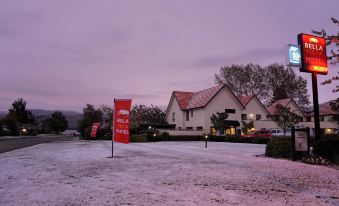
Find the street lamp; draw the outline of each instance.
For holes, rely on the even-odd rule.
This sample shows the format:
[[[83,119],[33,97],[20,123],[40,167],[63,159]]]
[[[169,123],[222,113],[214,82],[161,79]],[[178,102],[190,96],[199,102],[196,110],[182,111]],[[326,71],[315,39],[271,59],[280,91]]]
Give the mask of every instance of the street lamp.
[[[155,144],[156,134],[156,133],[153,134],[154,142]]]
[[[208,136],[206,133],[205,138],[205,148],[207,148],[207,144]]]

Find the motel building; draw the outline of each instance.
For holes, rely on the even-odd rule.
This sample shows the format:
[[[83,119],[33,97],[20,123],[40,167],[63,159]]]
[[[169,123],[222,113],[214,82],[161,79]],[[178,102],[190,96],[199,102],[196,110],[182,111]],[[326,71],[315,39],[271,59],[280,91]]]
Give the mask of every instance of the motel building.
[[[216,134],[216,130],[214,129],[210,119],[213,114],[224,112],[228,113],[228,117],[225,121],[227,128],[220,135],[232,135],[239,134],[243,126],[243,122],[247,122],[254,121],[254,130],[265,130],[280,129],[272,119],[277,115],[275,107],[278,103],[279,104],[285,107],[289,107],[292,111],[301,117],[301,122],[296,125],[298,127],[309,127],[314,128],[314,123],[312,117],[305,114],[292,99],[279,100],[266,108],[255,95],[247,96],[237,96],[225,85],[219,85],[197,92],[193,92],[173,91],[167,108],[166,119],[169,124],[173,125],[174,130],[166,131],[173,135],[191,135]],[[326,133],[333,133],[337,127],[334,123],[328,121],[329,117],[324,114],[324,120],[321,125],[325,132]]]

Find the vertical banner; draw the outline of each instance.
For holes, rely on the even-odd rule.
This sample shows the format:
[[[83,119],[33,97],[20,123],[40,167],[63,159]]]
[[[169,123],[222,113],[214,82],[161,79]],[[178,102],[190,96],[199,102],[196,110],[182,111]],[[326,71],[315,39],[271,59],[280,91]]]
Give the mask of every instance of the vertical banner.
[[[113,141],[127,144],[129,143],[130,129],[130,117],[131,99],[115,99],[114,102],[114,112],[113,133]]]
[[[97,134],[97,130],[98,131],[100,127],[100,123],[93,123],[91,130],[91,136],[92,138],[96,138]]]

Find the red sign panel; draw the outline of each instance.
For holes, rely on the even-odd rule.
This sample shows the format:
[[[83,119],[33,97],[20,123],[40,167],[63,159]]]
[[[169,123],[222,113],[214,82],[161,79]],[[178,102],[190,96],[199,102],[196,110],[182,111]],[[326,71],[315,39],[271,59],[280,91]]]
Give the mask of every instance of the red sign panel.
[[[113,125],[114,130],[113,133],[114,137],[114,141],[128,144],[129,142],[130,128],[130,116],[131,100],[119,100],[115,99],[114,102],[114,123],[113,121],[114,127]]]
[[[301,56],[302,68],[299,70],[302,72],[308,72],[312,73],[325,74],[325,76],[328,72],[327,62],[326,49],[326,42],[324,38],[319,37],[306,34],[299,34],[298,37],[298,44],[300,45],[301,51]]]
[[[97,130],[98,131],[100,127],[100,123],[93,123],[91,131],[91,136],[92,138],[96,138],[97,134]]]

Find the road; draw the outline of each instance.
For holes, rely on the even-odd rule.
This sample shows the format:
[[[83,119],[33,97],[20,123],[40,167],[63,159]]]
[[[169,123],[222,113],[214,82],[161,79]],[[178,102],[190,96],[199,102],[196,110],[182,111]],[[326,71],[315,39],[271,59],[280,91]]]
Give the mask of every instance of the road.
[[[67,139],[71,139],[71,137],[68,137],[63,135],[59,135],[57,136],[30,136],[10,137],[0,137],[0,154],[6,152],[35,145],[43,143],[53,142],[54,141]]]

